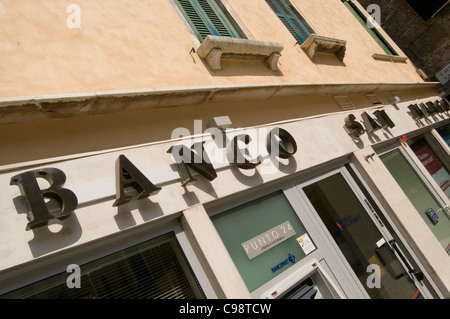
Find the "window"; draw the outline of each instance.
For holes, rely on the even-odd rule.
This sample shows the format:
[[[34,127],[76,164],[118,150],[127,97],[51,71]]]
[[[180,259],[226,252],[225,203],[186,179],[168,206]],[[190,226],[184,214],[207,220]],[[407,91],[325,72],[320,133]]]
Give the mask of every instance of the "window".
[[[304,42],[313,31],[311,27],[307,23],[301,16],[290,2],[289,0],[266,0],[266,1],[275,13],[298,42],[300,44]]]
[[[362,12],[359,9],[351,0],[344,0],[344,4],[362,25],[367,31],[383,50],[387,55],[393,55],[397,56],[398,54],[381,34],[376,28],[370,28],[367,23],[367,16]]]
[[[421,16],[423,20],[427,20],[431,18],[432,17],[447,4],[450,2],[450,1],[446,0],[406,0],[407,3]]]
[[[386,167],[390,172],[422,218],[446,251],[450,256],[450,217],[448,217],[445,209],[440,203],[413,167],[402,153],[400,149],[397,149],[382,155],[380,157]]]
[[[449,199],[450,197],[450,158],[444,149],[434,137],[432,133],[428,132],[421,136],[408,140],[409,145],[426,169],[442,190],[446,194]]]
[[[2,296],[0,298],[15,299],[21,298],[28,299],[136,299],[140,298],[147,299],[196,299],[205,297],[184,256],[173,232],[164,235],[81,266],[80,288],[70,290],[67,285],[69,273],[62,273],[24,287]]]
[[[308,236],[305,228],[282,191],[278,191],[221,213],[212,217],[212,221],[242,277],[248,288],[252,292],[287,269],[295,265],[295,263],[306,257],[306,253],[299,244],[298,239]],[[315,249],[315,245],[311,244],[312,249]]]
[[[225,10],[222,9],[217,0],[175,0],[176,4],[199,40],[202,41],[209,35],[224,36],[237,38],[241,38],[242,33],[238,31],[236,23],[232,19]]]

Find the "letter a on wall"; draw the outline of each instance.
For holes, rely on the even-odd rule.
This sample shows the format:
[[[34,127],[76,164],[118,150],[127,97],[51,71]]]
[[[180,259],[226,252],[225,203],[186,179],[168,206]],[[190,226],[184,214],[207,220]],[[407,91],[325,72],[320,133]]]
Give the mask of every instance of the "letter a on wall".
[[[147,197],[154,193],[160,192],[161,188],[154,185],[151,181],[146,178],[144,174],[137,169],[124,155],[120,155],[116,162],[116,200],[113,204],[114,207],[127,203],[131,201],[133,197],[126,194],[125,189],[130,187],[135,189],[139,193],[136,199],[142,199]]]

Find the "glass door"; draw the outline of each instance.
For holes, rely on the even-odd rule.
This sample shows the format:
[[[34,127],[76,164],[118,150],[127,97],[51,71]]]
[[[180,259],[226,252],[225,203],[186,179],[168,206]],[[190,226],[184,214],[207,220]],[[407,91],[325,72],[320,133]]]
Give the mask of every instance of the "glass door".
[[[389,232],[367,199],[352,178],[345,167],[343,167],[330,173],[300,185],[297,189],[309,208],[311,216],[317,218],[320,226],[328,234],[329,244],[342,253],[340,259],[349,266],[349,270],[354,272],[355,278],[364,288],[370,298],[384,298],[409,299],[424,296],[428,297],[427,292],[420,291],[416,285],[421,279],[421,274],[413,269],[394,238]]]
[[[420,175],[418,171],[413,167],[404,154],[401,148],[397,148],[389,152],[381,155],[380,158],[416,209],[418,213],[439,241],[448,254],[450,254],[450,217],[448,213],[448,208],[445,204],[425,181],[426,179]]]

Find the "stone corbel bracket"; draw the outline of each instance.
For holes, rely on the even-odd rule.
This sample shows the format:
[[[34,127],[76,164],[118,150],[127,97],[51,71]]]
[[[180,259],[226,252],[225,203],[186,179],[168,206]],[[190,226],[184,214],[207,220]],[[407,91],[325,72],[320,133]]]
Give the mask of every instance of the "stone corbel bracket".
[[[283,45],[279,43],[236,38],[208,35],[197,50],[197,54],[206,61],[209,67],[214,70],[221,70],[221,59],[263,59],[272,71],[279,71],[278,66],[278,60],[283,49]]]
[[[400,62],[407,63],[405,62],[409,59],[408,58],[403,56],[399,56],[384,54],[373,54],[372,57],[376,60],[389,61],[396,62]]]
[[[313,61],[317,53],[323,53],[332,54],[336,56],[340,62],[343,62],[345,56],[346,48],[346,41],[322,36],[315,34],[311,34],[301,45],[301,47],[309,57]]]

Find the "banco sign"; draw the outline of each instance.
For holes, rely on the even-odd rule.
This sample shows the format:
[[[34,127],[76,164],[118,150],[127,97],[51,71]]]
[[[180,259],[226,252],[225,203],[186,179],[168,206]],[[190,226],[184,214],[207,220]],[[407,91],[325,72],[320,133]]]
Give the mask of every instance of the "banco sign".
[[[43,226],[47,226],[49,221],[54,219],[63,220],[67,218],[74,212],[78,205],[78,199],[74,192],[63,186],[66,181],[66,174],[58,168],[51,167],[28,171],[13,176],[10,181],[10,185],[18,186],[22,196],[26,202],[28,223],[25,230],[32,230]],[[152,183],[125,155],[120,155],[117,159],[115,164],[116,198],[112,206],[116,207],[127,203],[134,199],[141,200],[159,192],[162,188]],[[203,142],[193,144],[190,148],[185,145],[175,145],[168,150],[176,163],[181,177],[183,186],[195,181],[190,170],[195,171],[206,179],[211,181],[217,178],[217,173],[203,146]],[[288,159],[297,152],[297,145],[295,140],[289,132],[280,128],[274,128],[267,134],[265,145],[269,155],[279,158]],[[231,157],[230,164],[246,170],[255,168],[262,163],[262,157],[258,156],[256,160],[250,160],[246,151],[252,137],[247,134],[241,134],[234,137],[227,146],[231,151]],[[44,178],[51,185],[46,189],[40,189],[37,178]],[[48,204],[48,200],[53,200],[54,205],[50,208]],[[132,190],[137,191],[137,196],[129,195]]]

